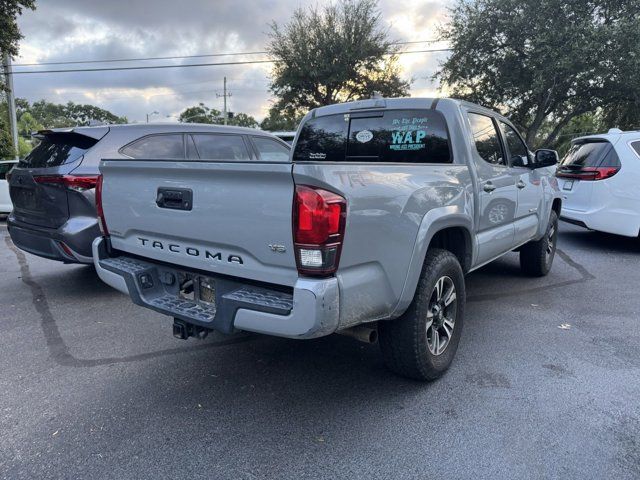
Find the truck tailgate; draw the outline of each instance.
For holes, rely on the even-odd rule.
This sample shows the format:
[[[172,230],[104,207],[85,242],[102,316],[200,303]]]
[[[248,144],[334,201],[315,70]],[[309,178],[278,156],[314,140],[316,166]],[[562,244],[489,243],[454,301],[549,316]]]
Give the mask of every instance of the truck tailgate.
[[[297,278],[292,236],[292,207],[294,188],[291,163],[186,162],[142,160],[103,160],[99,167],[103,176],[102,206],[113,249],[190,268],[277,284],[292,286]]]

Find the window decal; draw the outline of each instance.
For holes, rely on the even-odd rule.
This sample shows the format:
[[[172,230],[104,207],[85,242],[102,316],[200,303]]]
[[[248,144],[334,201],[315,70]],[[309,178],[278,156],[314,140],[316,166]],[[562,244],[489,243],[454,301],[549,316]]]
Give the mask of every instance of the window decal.
[[[358,142],[363,143],[364,143],[368,142],[373,139],[373,134],[371,131],[367,130],[362,130],[356,134],[356,138]]]
[[[393,129],[391,132],[392,142],[389,146],[390,150],[400,151],[425,149],[424,139],[428,136],[426,131],[428,120],[426,117],[415,117],[411,118],[403,117],[404,118],[394,119],[392,123]]]

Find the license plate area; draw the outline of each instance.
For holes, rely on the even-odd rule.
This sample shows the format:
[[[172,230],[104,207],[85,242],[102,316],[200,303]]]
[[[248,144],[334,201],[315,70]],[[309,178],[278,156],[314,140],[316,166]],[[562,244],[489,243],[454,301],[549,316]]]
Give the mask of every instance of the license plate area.
[[[13,187],[15,200],[14,201],[16,207],[24,209],[33,210],[37,208],[37,201],[35,193],[33,189],[21,187]]]
[[[216,283],[213,278],[201,275],[183,272],[178,273],[178,296],[180,299],[192,302],[196,304],[200,304],[208,309],[216,309]]]
[[[574,181],[575,180],[565,180],[562,189],[565,191],[570,191],[573,189]]]

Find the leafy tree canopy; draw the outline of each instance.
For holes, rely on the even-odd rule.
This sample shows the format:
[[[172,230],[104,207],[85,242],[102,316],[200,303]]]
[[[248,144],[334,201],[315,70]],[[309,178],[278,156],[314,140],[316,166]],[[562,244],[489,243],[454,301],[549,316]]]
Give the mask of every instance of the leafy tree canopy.
[[[0,160],[11,159],[15,157],[15,151],[13,146],[13,142],[9,131],[9,127],[3,116],[0,119]]]
[[[8,120],[8,107],[6,102],[0,102],[0,160],[11,159],[15,157],[15,152],[12,139],[10,132]]]
[[[270,88],[278,99],[276,106],[281,109],[288,108],[300,113],[319,106],[370,97],[375,91],[387,97],[404,96],[408,94],[409,83],[401,79],[397,56],[397,49],[389,38],[387,29],[383,24],[376,0],[342,0],[322,7],[317,6],[295,10],[289,23],[281,25],[274,22],[271,26],[270,41],[267,49],[275,64],[271,76]]]
[[[0,0],[0,53],[6,53],[13,57],[17,56],[18,52],[18,43],[22,36],[17,24],[17,17],[22,14],[23,9],[35,10],[35,0]]]
[[[277,105],[274,105],[269,109],[267,117],[260,123],[260,128],[267,131],[289,131],[296,130],[302,118],[302,115],[298,115],[293,108],[282,108]]]
[[[525,130],[528,144],[553,145],[562,130],[576,118],[600,109],[607,120],[627,129],[640,121],[640,0],[541,0],[534,2],[515,0],[458,0],[450,12],[451,20],[441,31],[442,39],[448,41],[453,51],[435,76],[442,81],[445,91],[455,97],[466,99],[503,112]]]
[[[32,104],[23,99],[16,99],[16,106],[19,126],[22,122],[23,126],[30,124],[40,126],[40,128],[53,128],[77,126],[88,126],[94,123],[118,124],[127,123],[127,118],[118,116],[106,110],[92,105],[69,102],[66,104],[56,104],[43,100],[37,101]],[[25,114],[29,115],[23,122],[22,118]]]
[[[180,122],[187,123],[224,124],[224,116],[222,112],[216,109],[208,107],[204,103],[200,103],[196,106],[193,106],[186,109],[181,113],[178,119]],[[230,115],[227,121],[227,125],[254,128],[258,128],[258,123],[253,116],[243,113],[234,113],[232,116]]]

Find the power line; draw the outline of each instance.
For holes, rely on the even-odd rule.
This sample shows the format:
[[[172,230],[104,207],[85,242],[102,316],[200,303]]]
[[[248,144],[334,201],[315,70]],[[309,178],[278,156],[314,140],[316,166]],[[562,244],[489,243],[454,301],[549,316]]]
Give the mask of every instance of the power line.
[[[227,66],[240,65],[259,64],[274,63],[274,60],[253,60],[251,61],[239,61],[211,63],[184,64],[168,65],[137,66],[129,67],[106,67],[82,69],[63,69],[51,70],[29,71],[13,71],[11,75],[37,74],[50,73],[67,73],[90,72],[119,71],[156,69],[179,68],[215,66]],[[398,52],[391,55],[397,55],[421,53],[431,53],[451,51],[450,47],[441,49],[414,50],[410,51]]]
[[[242,65],[250,64],[273,63],[271,60],[256,60],[252,61],[241,61],[229,62],[209,63],[187,64],[165,65],[145,66],[123,67],[106,67],[87,69],[63,69],[53,70],[27,71],[11,72],[14,74],[29,74],[52,73],[92,72],[107,71],[115,71],[138,70],[155,69],[178,68],[194,67],[213,66],[219,66]]]
[[[263,54],[267,54],[267,51],[252,51],[248,52],[234,52],[191,55],[167,56],[128,58],[93,60],[60,61],[56,62],[25,63],[17,64],[13,64],[13,67],[40,66],[63,65],[82,64],[113,63],[143,61],[168,60],[185,59],[230,56],[256,55]],[[423,40],[421,41],[415,41],[393,42],[392,45],[404,45],[426,43],[435,43],[439,40]]]
[[[113,63],[143,61],[164,60],[183,59],[200,58],[213,57],[232,56],[249,55],[266,54],[269,52],[263,51],[256,51],[252,52],[237,52],[208,54],[192,55],[170,56],[147,57],[114,59],[75,61],[45,62],[37,63],[31,63],[15,64],[13,65],[22,67],[29,66],[65,65],[78,64]]]

